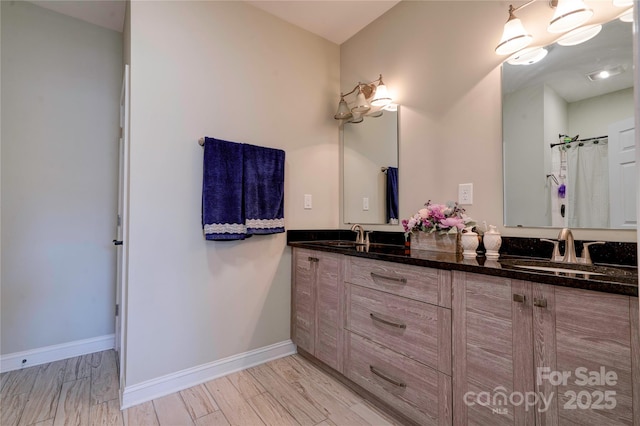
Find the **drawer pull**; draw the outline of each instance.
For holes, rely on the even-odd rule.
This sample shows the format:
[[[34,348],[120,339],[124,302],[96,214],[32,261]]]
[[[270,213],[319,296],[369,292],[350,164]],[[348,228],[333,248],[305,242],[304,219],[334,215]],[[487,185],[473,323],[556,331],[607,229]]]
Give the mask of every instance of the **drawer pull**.
[[[374,320],[390,326],[402,329],[406,329],[406,324],[401,323],[397,323],[390,321],[384,319],[379,317],[373,313],[370,313],[370,317]]]
[[[522,303],[526,303],[526,295],[514,294],[513,295],[513,301],[515,302]]]
[[[385,280],[390,281],[398,282],[404,284],[408,283],[406,278],[391,277],[382,275],[372,272],[371,273],[370,272],[371,276],[375,281],[376,278]]]
[[[374,367],[374,366],[370,365],[370,371],[377,376],[394,385],[402,388],[406,388],[406,384],[400,381],[391,378],[384,374]]]
[[[547,308],[547,301],[546,299],[542,299],[534,298],[534,303],[533,301],[534,306],[543,308]]]
[[[309,256],[308,259],[309,262],[319,262],[319,259],[318,258]]]

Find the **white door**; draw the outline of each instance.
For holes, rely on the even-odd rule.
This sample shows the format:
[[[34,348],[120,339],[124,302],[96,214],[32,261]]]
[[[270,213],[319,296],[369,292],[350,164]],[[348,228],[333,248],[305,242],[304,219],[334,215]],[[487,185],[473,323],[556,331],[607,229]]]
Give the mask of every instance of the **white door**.
[[[608,141],[610,205],[610,223],[612,229],[636,229],[637,224],[636,207],[636,198],[637,180],[635,154],[635,131],[634,118],[633,117],[611,124],[608,129]]]
[[[125,367],[124,362],[126,350],[126,328],[122,328],[126,321],[126,302],[128,246],[128,188],[129,156],[129,65],[125,65],[120,103],[120,122],[119,157],[119,185],[117,231],[117,237],[114,243],[117,250],[117,267],[115,333],[115,348],[118,354],[120,381],[120,390],[124,388]]]

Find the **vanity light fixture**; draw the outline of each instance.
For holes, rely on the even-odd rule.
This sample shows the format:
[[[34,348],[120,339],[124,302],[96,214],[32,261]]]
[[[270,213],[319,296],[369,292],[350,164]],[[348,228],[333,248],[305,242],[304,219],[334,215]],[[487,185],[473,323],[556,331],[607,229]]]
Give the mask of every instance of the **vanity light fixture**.
[[[533,47],[531,48],[527,48],[513,54],[507,61],[510,65],[530,65],[538,62],[544,58],[549,53],[546,49],[542,47]]]
[[[549,7],[556,9],[546,30],[551,33],[562,33],[576,29],[589,20],[593,15],[593,10],[585,5],[584,0],[548,0]],[[509,17],[505,25],[502,37],[498,45],[495,50],[498,55],[509,55],[519,51],[526,47],[533,41],[533,37],[525,30],[520,19],[519,20],[513,13],[533,3],[534,0],[530,0],[514,9],[513,5],[509,5]],[[588,32],[580,32],[581,36],[585,37],[582,41],[588,40],[587,35],[595,36],[598,31],[593,28],[588,28]],[[577,44],[580,42],[577,34],[572,34],[570,38],[572,43]]]
[[[371,108],[370,104],[368,103],[362,90],[362,87],[359,83],[358,88],[358,93],[356,97],[356,101],[354,106],[351,108],[352,112],[364,113],[370,110]]]
[[[346,102],[344,98],[344,95],[341,94],[341,99],[340,99],[337,112],[334,117],[336,119],[348,119],[352,117],[352,113]]]
[[[532,42],[533,38],[525,29],[520,19],[513,14],[518,10],[523,8],[532,3],[531,0],[515,9],[512,4],[509,7],[509,16],[507,21],[504,26],[503,34],[500,41],[495,50],[497,54],[502,55],[510,54],[518,51],[526,47]]]
[[[593,15],[593,10],[587,7],[583,0],[558,0],[556,10],[548,26],[547,31],[551,33],[560,33],[572,30],[580,26],[590,19]]]
[[[352,90],[346,93],[341,93],[338,109],[334,117],[337,120],[342,120],[352,123],[358,123],[363,121],[363,116],[372,117],[380,117],[383,113],[383,109],[387,110],[392,103],[392,99],[385,84],[382,79],[382,75],[377,79],[368,83],[359,82]],[[357,92],[354,102],[349,106],[345,98]]]
[[[577,28],[565,34],[557,40],[557,44],[563,46],[572,46],[580,44],[589,40],[599,34],[602,29],[602,24],[596,24]]]

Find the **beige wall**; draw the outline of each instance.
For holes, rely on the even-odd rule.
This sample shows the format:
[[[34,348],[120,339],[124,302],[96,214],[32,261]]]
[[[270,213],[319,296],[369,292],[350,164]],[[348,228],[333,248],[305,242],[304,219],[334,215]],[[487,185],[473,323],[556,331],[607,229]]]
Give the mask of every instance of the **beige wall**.
[[[131,121],[130,220],[126,386],[289,339],[290,303],[290,254],[285,235],[259,236],[240,242],[205,242],[200,225],[203,150],[197,143],[198,137],[208,136],[284,149],[286,154],[285,223],[287,229],[338,227],[338,187],[339,173],[338,129],[332,117],[335,97],[339,90],[339,47],[241,2],[153,2],[131,3]],[[313,194],[313,210],[303,210],[303,194]]]
[[[2,207],[1,346],[3,355],[86,339],[111,335],[114,330],[115,268],[115,250],[111,242],[115,235],[117,206],[118,106],[122,74],[122,34],[24,2],[1,2],[2,18],[2,182],[1,199]]]
[[[358,80],[369,81],[382,72],[386,85],[396,92],[396,97],[402,108],[400,131],[400,214],[403,218],[415,212],[429,199],[442,202],[457,199],[458,183],[474,183],[474,204],[466,209],[474,219],[498,225],[503,225],[503,202],[500,64],[503,58],[495,55],[494,48],[500,38],[506,15],[507,3],[496,1],[406,1],[400,3],[341,46],[341,89],[351,88]],[[605,231],[577,230],[574,234],[577,239],[597,239],[623,241],[636,241],[635,231]],[[505,228],[500,226],[503,235],[516,236],[555,237],[558,230],[529,228]],[[549,8],[541,2],[526,9],[528,22],[543,22]],[[371,226],[372,229],[400,230],[400,227]],[[527,24],[532,33],[535,26]]]

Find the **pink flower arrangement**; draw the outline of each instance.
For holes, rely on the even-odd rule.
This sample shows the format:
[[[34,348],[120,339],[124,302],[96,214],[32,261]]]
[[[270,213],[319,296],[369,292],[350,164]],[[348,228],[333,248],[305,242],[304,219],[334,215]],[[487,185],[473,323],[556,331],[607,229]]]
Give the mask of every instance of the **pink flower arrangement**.
[[[456,203],[451,201],[446,204],[432,204],[430,200],[424,205],[426,206],[408,219],[401,220],[407,238],[413,231],[421,231],[429,233],[437,232],[441,234],[452,233],[456,233],[467,227],[475,225],[472,219],[465,214],[465,210]]]

